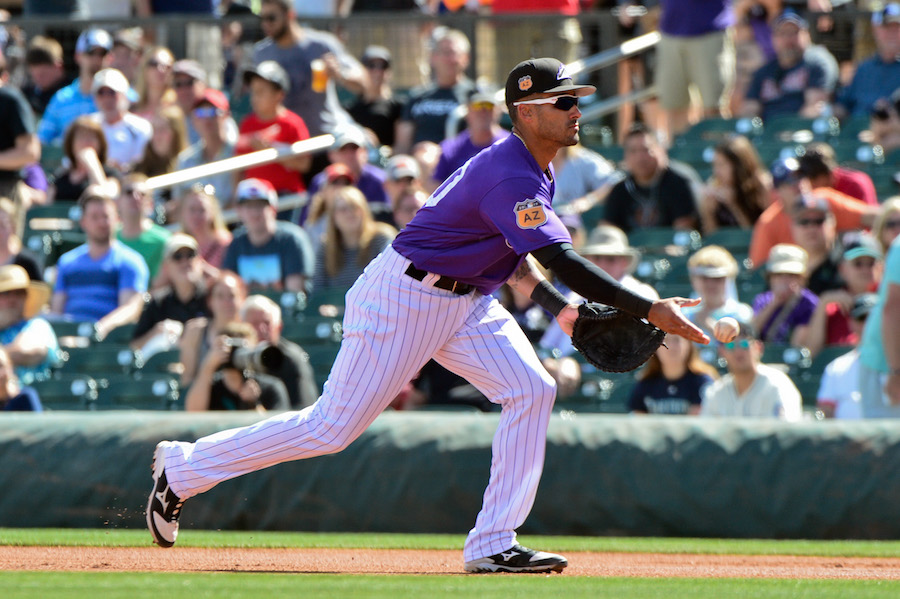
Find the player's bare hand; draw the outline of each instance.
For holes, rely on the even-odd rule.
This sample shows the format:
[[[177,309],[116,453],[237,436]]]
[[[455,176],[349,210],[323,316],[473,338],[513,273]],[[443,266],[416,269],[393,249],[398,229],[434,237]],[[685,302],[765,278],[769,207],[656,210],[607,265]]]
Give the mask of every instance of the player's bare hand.
[[[556,319],[562,330],[565,334],[571,337],[573,333],[574,325],[575,321],[578,317],[578,306],[573,304],[569,304],[564,308],[562,309]]]
[[[681,308],[695,306],[701,302],[701,298],[690,299],[678,297],[655,300],[648,314],[648,321],[666,332],[681,336],[693,342],[704,344],[708,344],[710,340],[706,334],[683,315]]]

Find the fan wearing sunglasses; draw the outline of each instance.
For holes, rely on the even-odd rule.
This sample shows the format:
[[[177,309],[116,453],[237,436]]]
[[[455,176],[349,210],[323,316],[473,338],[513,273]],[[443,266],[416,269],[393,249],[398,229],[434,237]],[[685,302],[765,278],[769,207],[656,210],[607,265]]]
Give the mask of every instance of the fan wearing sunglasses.
[[[719,344],[719,355],[726,360],[728,373],[707,387],[702,400],[700,416],[723,417],[774,418],[790,421],[799,421],[802,417],[802,403],[800,393],[787,374],[771,366],[762,363],[763,342],[758,339],[754,328],[750,323],[741,322],[738,336],[732,342]]]
[[[627,233],[637,228],[650,227],[671,227],[677,229],[692,229],[698,226],[697,202],[689,179],[669,166],[669,161],[666,151],[657,140],[655,133],[642,123],[635,123],[626,133],[623,144],[624,153],[623,162],[627,177],[612,187],[606,200],[605,220],[621,229]]]
[[[432,175],[435,188],[470,158],[485,148],[508,136],[509,132],[499,126],[501,109],[495,94],[488,92],[478,92],[469,98],[465,119],[467,128],[456,136],[441,142],[441,156]],[[559,96],[548,100],[554,101],[551,105],[567,110],[576,105],[578,98],[573,96]]]

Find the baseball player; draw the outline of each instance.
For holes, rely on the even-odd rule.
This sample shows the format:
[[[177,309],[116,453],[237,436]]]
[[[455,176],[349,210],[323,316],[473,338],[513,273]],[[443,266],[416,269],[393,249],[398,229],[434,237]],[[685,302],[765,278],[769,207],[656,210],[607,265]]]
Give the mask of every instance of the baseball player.
[[[530,513],[542,471],[548,423],[555,397],[555,385],[511,315],[491,296],[504,282],[550,311],[569,335],[579,311],[542,277],[532,260],[554,270],[563,282],[583,297],[617,307],[647,320],[664,330],[704,344],[709,339],[683,316],[680,308],[700,301],[677,298],[649,301],[625,289],[603,271],[574,252],[568,232],[551,207],[555,183],[549,163],[559,148],[578,143],[579,98],[594,93],[594,86],[573,84],[562,63],[550,57],[523,61],[511,71],[505,88],[514,134],[484,150],[447,178],[387,250],[374,259],[347,294],[343,342],[319,401],[302,411],[286,412],[250,426],[212,434],[193,443],[162,441],[154,452],[153,487],[147,506],[147,524],[156,543],[167,548],[175,544],[183,502],[223,481],[276,464],[341,451],[357,438],[390,403],[404,384],[431,358],[469,381],[503,409],[492,446],[493,458],[482,507],[463,547],[466,572],[561,571],[568,564],[564,557],[519,546],[515,531]]]

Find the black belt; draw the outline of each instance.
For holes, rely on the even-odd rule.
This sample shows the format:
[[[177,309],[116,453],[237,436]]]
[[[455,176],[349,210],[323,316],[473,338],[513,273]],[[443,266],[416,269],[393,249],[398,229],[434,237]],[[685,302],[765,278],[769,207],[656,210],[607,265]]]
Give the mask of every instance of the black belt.
[[[450,291],[455,294],[460,295],[466,295],[474,289],[473,285],[464,284],[445,276],[440,276],[433,284],[434,287]],[[418,269],[411,263],[404,273],[421,282],[429,273],[429,272]]]

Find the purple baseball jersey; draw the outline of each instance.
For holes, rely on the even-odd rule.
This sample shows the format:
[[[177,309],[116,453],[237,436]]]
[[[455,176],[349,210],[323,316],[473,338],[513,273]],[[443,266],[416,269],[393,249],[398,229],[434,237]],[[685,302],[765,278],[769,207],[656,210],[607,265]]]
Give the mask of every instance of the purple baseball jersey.
[[[542,170],[518,137],[511,135],[472,158],[450,176],[432,195],[404,230],[400,232],[393,242],[394,249],[407,258],[419,269],[449,277],[474,286],[484,295],[488,295],[505,283],[529,252],[554,243],[572,241],[569,233],[551,207],[555,184]]]

